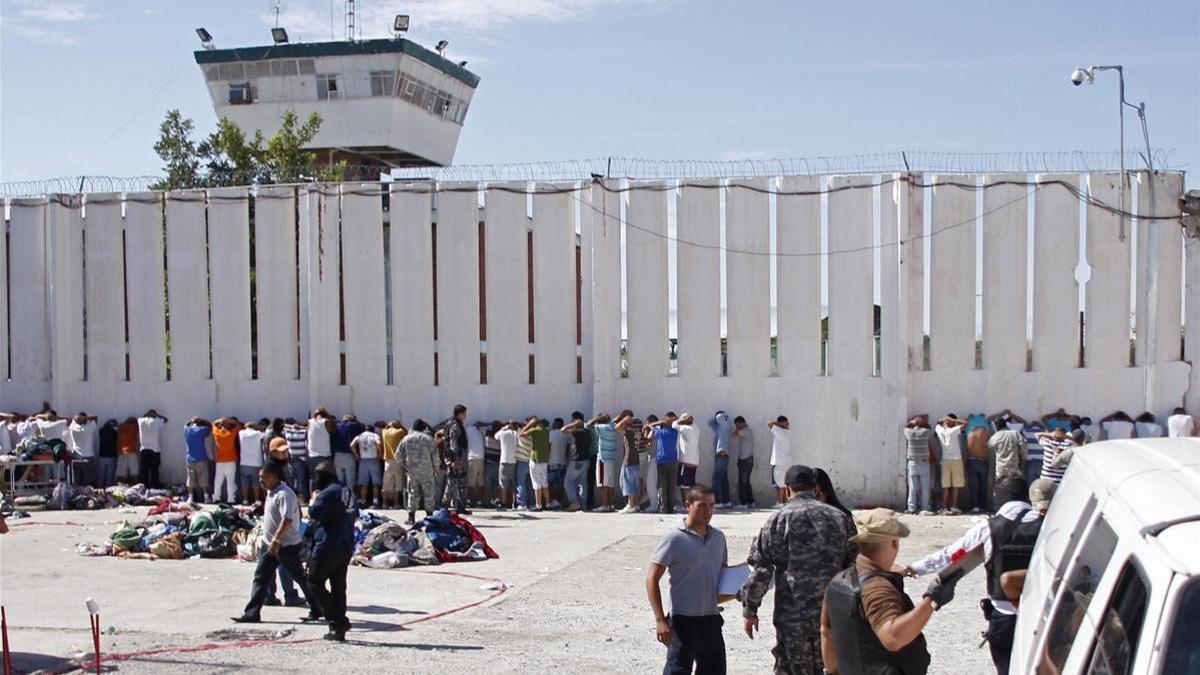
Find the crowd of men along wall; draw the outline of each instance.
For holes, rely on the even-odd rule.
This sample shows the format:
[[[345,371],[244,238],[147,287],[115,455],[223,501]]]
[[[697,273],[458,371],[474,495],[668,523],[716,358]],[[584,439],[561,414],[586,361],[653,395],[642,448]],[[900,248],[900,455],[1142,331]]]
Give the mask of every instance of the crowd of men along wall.
[[[705,420],[718,408],[745,416],[757,434],[755,486],[767,486],[768,420],[784,413],[792,422],[795,461],[825,467],[852,502],[899,504],[905,491],[900,427],[910,413],[991,412],[1007,407],[1027,416],[1061,407],[1098,417],[1116,409],[1163,414],[1189,394],[1198,403],[1200,376],[1186,363],[1200,343],[1200,250],[1174,220],[1131,222],[1103,206],[1120,206],[1116,173],[1069,174],[788,176],[773,178],[541,183],[379,183],[49,196],[9,201],[0,261],[0,410],[32,410],[48,399],[63,414],[80,410],[118,419],[153,407],[179,425],[191,415],[299,416],[319,405],[367,419],[442,419],[456,402],[466,403],[477,420],[632,408],[638,415],[688,411]],[[1133,180],[1134,213],[1174,214],[1183,176],[1167,173]],[[163,477],[183,479],[183,433],[169,425],[164,434]],[[1090,274],[1083,287],[1084,320],[1079,312],[1080,227]],[[673,333],[669,318],[673,293],[678,314]],[[669,339],[678,338],[677,361],[668,354]],[[709,477],[712,458],[706,457],[699,477]]]

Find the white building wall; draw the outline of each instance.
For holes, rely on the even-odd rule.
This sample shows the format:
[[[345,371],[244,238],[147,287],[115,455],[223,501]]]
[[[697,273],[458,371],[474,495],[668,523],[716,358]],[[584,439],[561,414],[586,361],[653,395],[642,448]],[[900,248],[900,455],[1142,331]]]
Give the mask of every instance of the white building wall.
[[[726,278],[728,354],[728,370],[731,376],[757,378],[766,377],[770,370],[770,330],[769,199],[767,193],[770,178],[730,180],[726,188]]]
[[[536,384],[528,384],[526,305],[518,305],[510,339],[514,362],[479,384],[478,196],[475,191],[439,193],[435,213],[428,183],[392,184],[386,215],[374,186],[320,186],[299,190],[298,224],[288,189],[264,189],[254,209],[257,316],[245,315],[250,285],[246,202],[192,193],[170,195],[164,214],[161,194],[143,193],[124,196],[131,382],[101,354],[120,346],[121,279],[99,260],[119,260],[119,217],[95,194],[87,211],[31,199],[13,203],[8,256],[12,321],[5,333],[14,370],[0,387],[0,409],[31,410],[48,398],[61,410],[83,409],[118,419],[154,407],[172,419],[164,443],[164,476],[183,480],[182,421],[192,415],[301,416],[317,404],[369,418],[443,419],[455,402],[466,402],[474,419],[632,408],[640,414],[691,411],[703,422],[718,408],[746,416],[756,436],[754,482],[760,498],[768,498],[769,419],[787,414],[798,427],[795,460],[824,467],[853,505],[898,504],[904,490],[900,426],[910,413],[993,412],[1007,406],[1028,418],[1062,406],[1099,417],[1117,408],[1165,414],[1189,392],[1195,405],[1196,373],[1178,356],[1179,288],[1187,279],[1189,344],[1198,344],[1195,246],[1164,224],[1153,247],[1157,270],[1139,262],[1159,282],[1154,304],[1166,327],[1157,334],[1157,363],[1130,369],[1123,359],[1128,329],[1119,316],[1092,309],[1105,293],[1120,293],[1121,281],[1100,269],[1127,260],[1103,214],[1089,214],[1088,367],[1076,368],[1074,330],[1055,338],[1038,333],[1046,367],[1024,371],[1024,187],[999,185],[984,191],[983,239],[974,243],[975,192],[947,187],[933,191],[933,270],[923,265],[921,175],[882,176],[878,241],[872,236],[874,177],[833,177],[829,184],[854,188],[829,195],[830,371],[820,373],[820,178],[783,177],[776,200],[780,368],[776,377],[764,368],[768,331],[741,334],[749,356],[720,377],[719,252],[721,212],[716,189],[683,187],[677,201],[680,367],[677,377],[667,372],[666,192],[633,191],[627,215],[631,376],[620,377],[621,197],[595,182],[578,195],[533,196]],[[524,273],[492,282],[504,244],[521,264],[527,218],[523,193],[504,197],[493,191],[485,217],[489,357],[496,309],[509,300],[495,293],[524,290]],[[1053,197],[1063,188],[1045,185],[1036,214],[1042,237],[1059,235],[1058,245],[1076,253],[1079,201]],[[764,203],[732,196],[726,206],[727,246],[762,247]],[[576,207],[584,249],[584,384],[575,383],[573,236]],[[761,311],[764,273],[736,262],[729,303]],[[974,369],[973,257],[975,245],[983,247],[983,369]],[[934,368],[922,370],[922,287],[927,270],[932,275]],[[1059,278],[1057,295],[1048,295],[1050,266],[1034,291],[1052,299],[1040,311],[1075,313],[1074,276]],[[877,272],[881,315],[880,374],[871,372],[873,279]],[[438,221],[438,342],[433,341],[433,220]],[[248,378],[249,321],[259,322],[259,378]],[[1155,189],[1163,213],[1181,184],[1168,174]],[[970,287],[967,321],[946,312],[962,301],[948,280]],[[388,350],[384,284],[390,285],[392,382],[386,380]],[[207,311],[210,284],[215,309],[236,308],[237,320],[223,324]],[[234,354],[212,379],[208,373],[209,330],[217,363]],[[164,332],[164,245],[172,332]],[[703,455],[699,479],[711,480],[712,456]],[[88,316],[86,349],[80,320],[85,300]],[[712,433],[702,426],[702,448],[711,448]],[[347,324],[344,347],[338,334],[342,310]],[[433,375],[435,349],[441,364],[437,387]],[[383,258],[384,218],[391,258]],[[869,247],[881,246],[877,271]],[[82,379],[82,355],[88,355],[88,379]]]
[[[1088,367],[1123,367],[1130,363],[1130,269],[1133,243],[1132,224],[1124,222],[1125,237],[1122,241],[1122,217],[1095,206],[1088,206],[1087,211],[1087,259],[1092,271],[1085,290],[1086,330],[1085,334],[1086,360]],[[1089,195],[1108,204],[1120,204],[1119,173],[1095,173],[1088,176],[1087,187]]]
[[[1079,205],[1078,199],[1064,188],[1063,184],[1078,188],[1079,179],[1077,174],[1049,174],[1036,176],[1039,188],[1035,195],[1034,263],[1033,330],[1033,370],[1045,371],[1076,367],[1078,360],[1078,292],[1074,277],[1078,257]]]
[[[488,383],[527,382],[529,373],[528,288],[527,280],[529,219],[527,215],[527,184],[514,182],[490,185],[485,196],[485,243],[486,259],[485,272],[487,364]]]
[[[86,218],[84,225],[85,244],[83,248],[85,283],[87,380],[108,383],[124,381],[126,376],[125,297],[122,202],[120,193],[94,193],[87,195]]]

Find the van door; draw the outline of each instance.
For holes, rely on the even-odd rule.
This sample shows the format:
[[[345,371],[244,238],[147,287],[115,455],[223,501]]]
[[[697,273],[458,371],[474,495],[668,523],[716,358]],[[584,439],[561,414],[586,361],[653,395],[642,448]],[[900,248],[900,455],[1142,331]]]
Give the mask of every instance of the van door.
[[[1153,641],[1154,625],[1146,627],[1147,639],[1143,641],[1142,637],[1151,598],[1151,580],[1134,557],[1123,565],[1114,590],[1099,620],[1089,653],[1083,664],[1088,675],[1129,675],[1134,672],[1135,663],[1140,665],[1136,672],[1145,673],[1153,649],[1139,649],[1143,642],[1148,643]]]
[[[1168,674],[1180,673],[1191,674],[1200,673],[1200,599],[1200,578],[1191,578],[1176,574],[1172,584],[1171,593],[1172,598],[1166,605],[1167,609],[1163,612],[1159,630],[1160,640],[1164,640],[1166,645],[1161,660],[1161,673]]]

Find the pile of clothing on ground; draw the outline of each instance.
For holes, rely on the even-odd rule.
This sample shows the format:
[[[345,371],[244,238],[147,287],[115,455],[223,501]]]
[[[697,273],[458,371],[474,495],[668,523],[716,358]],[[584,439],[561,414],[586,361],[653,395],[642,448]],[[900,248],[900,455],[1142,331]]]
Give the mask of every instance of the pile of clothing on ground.
[[[157,507],[179,502],[180,495],[171,489],[150,489],[141,484],[131,486],[117,485],[102,489],[88,486],[78,486],[60,482],[54,489],[49,499],[42,498],[45,510],[82,510],[151,505]]]
[[[211,511],[205,511],[189,502],[166,501],[158,503],[141,522],[124,521],[110,536],[108,544],[80,544],[77,549],[78,554],[90,556],[114,556],[145,559],[230,558],[239,554],[239,544],[247,543],[258,526],[253,510],[248,507],[234,507],[222,505]]]
[[[445,562],[460,562],[498,558],[498,554],[488,545],[482,533],[467,520],[442,509],[431,516],[416,523],[409,529],[381,514],[371,511],[363,511],[356,526],[356,551],[352,559],[352,563],[375,568],[395,568],[414,564],[427,565]]]
[[[249,562],[255,562],[267,546],[260,520],[262,504],[252,507],[220,505],[211,511],[189,502],[165,499],[158,502],[140,522],[124,521],[103,545],[79,544],[77,553],[88,556],[114,556],[137,559],[236,558]],[[402,567],[412,564],[426,565],[481,560],[500,557],[487,543],[483,534],[468,521],[444,509],[408,528],[377,511],[363,511],[356,525],[356,549],[352,563],[379,569]],[[308,536],[310,524],[303,520],[300,529],[304,540],[300,558],[306,559],[311,540]],[[123,497],[143,494],[135,491]]]

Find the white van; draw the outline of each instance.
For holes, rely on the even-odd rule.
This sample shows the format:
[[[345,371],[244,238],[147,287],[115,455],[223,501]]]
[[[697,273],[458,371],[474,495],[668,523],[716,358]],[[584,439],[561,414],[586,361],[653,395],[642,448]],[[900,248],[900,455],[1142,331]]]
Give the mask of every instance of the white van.
[[[1031,560],[1021,599],[1011,662],[1011,673],[1200,674],[1200,438],[1160,438],[1105,441],[1078,449],[1049,509]]]

